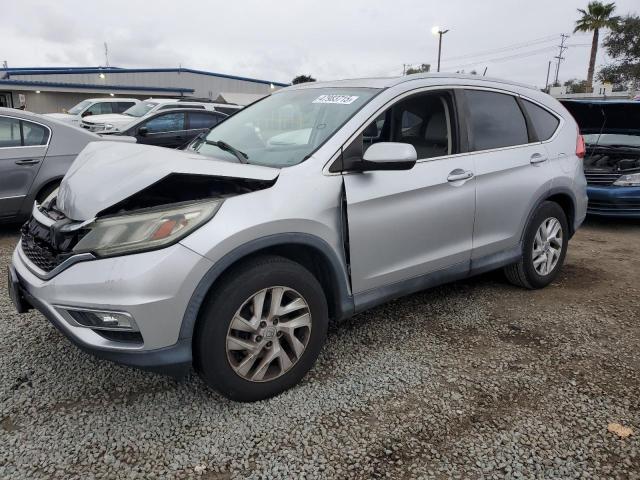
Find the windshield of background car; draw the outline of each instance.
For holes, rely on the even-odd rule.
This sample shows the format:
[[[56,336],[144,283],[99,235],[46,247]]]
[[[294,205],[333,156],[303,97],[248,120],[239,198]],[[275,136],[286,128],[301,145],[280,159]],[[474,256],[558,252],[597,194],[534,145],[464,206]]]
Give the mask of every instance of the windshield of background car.
[[[280,168],[297,164],[303,161],[332,135],[380,90],[370,88],[310,88],[283,92],[274,94],[236,113],[212,129],[206,137],[206,141],[211,142],[221,141],[246,154],[248,163]],[[191,148],[200,154],[237,161],[233,154],[208,143],[200,139]]]
[[[561,102],[574,117],[587,144],[596,145],[615,145],[636,147],[640,145],[640,103],[625,101],[597,101],[575,100],[566,100]]]
[[[76,115],[80,113],[87,107],[93,103],[93,102],[89,100],[85,100],[77,104],[73,107],[68,110],[67,113],[72,115]]]
[[[124,111],[123,114],[135,117],[141,117],[148,113],[152,109],[158,104],[155,102],[141,102],[137,104]]]

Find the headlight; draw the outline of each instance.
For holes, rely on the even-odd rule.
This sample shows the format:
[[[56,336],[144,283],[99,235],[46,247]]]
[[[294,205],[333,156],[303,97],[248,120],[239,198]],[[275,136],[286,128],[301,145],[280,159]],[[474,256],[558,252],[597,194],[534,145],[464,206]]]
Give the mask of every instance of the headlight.
[[[202,225],[214,216],[222,203],[222,200],[191,203],[159,208],[146,209],[137,213],[101,218],[86,227],[91,230],[78,243],[74,248],[74,252],[92,252],[99,256],[109,256],[155,249],[165,247],[178,241]]]
[[[106,124],[105,127],[106,130],[110,130],[114,128],[114,125],[112,124]]]
[[[621,176],[612,184],[618,186],[640,186],[640,173],[634,173],[632,174],[627,174]]]

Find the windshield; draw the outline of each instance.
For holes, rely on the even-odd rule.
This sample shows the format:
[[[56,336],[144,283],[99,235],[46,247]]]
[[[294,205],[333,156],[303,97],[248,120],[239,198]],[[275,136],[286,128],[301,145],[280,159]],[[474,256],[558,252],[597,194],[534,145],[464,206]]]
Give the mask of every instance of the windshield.
[[[141,102],[137,104],[124,111],[123,114],[128,115],[134,117],[141,117],[145,115],[152,109],[159,104],[155,102]]]
[[[73,107],[68,110],[67,113],[72,115],[76,115],[80,113],[87,107],[93,103],[91,100],[84,100],[77,104]]]
[[[220,142],[246,155],[246,163],[256,164],[280,168],[297,164],[303,161],[332,135],[357,111],[377,93],[378,89],[362,88],[310,88],[276,93],[236,113],[212,129],[205,138],[201,138],[192,144],[191,149],[201,154],[236,161],[240,161],[232,150],[213,143]]]

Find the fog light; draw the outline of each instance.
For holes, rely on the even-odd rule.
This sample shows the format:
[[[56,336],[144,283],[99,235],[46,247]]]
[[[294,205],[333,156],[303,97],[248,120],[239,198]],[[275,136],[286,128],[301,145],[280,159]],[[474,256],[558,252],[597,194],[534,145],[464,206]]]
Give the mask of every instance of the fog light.
[[[65,312],[76,323],[80,326],[98,330],[116,330],[139,331],[132,316],[128,312],[105,311],[83,309],[64,307],[56,307],[57,309]]]

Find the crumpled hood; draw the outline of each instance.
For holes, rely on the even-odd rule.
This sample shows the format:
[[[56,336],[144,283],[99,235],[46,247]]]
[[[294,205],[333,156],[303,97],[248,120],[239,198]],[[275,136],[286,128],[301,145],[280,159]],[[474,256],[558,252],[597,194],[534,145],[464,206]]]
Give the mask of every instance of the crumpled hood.
[[[279,169],[253,165],[235,163],[181,151],[144,145],[105,141],[91,143],[80,153],[63,179],[57,196],[57,208],[69,218],[79,221],[91,220],[100,212],[127,198],[173,173],[204,175],[216,177],[237,178],[272,181],[278,177]]]

